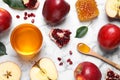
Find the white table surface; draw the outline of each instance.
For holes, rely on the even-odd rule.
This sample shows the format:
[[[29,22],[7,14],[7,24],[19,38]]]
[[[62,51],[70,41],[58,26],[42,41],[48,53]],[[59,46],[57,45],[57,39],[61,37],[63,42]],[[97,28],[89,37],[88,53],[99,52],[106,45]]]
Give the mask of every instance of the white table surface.
[[[78,0],[65,0],[70,4],[71,8],[69,13],[67,16],[65,21],[61,24],[55,27],[55,28],[68,29],[72,32],[70,42],[64,47],[60,49],[54,42],[50,40],[49,35],[48,35],[50,30],[53,28],[46,24],[42,15],[42,11],[43,5],[45,0],[40,0],[40,5],[38,9],[37,10],[25,10],[19,11],[21,10],[15,10],[9,7],[1,0],[0,1],[0,7],[1,7],[8,10],[11,13],[12,17],[12,23],[10,28],[4,32],[2,33],[0,33],[0,41],[4,43],[6,45],[7,53],[9,55],[1,56],[0,58],[0,62],[8,61],[12,61],[19,65],[22,71],[22,76],[21,80],[30,80],[29,73],[29,71],[34,63],[36,61],[43,57],[47,57],[52,59],[55,64],[58,71],[58,76],[59,74],[58,80],[75,80],[74,77],[74,70],[76,67],[80,62],[89,61],[97,65],[99,68],[102,74],[102,80],[105,80],[105,76],[108,69],[111,69],[118,73],[120,73],[120,71],[116,69],[108,64],[96,58],[89,56],[84,55],[79,53],[76,49],[76,45],[80,42],[83,42],[89,45],[93,50],[107,58],[119,64],[120,64],[120,48],[119,46],[118,50],[109,54],[105,52],[100,49],[98,44],[97,39],[98,32],[101,27],[102,26],[108,23],[112,23],[117,25],[120,26],[119,21],[112,21],[108,20],[107,16],[105,12],[105,4],[106,0],[96,0],[98,7],[100,13],[98,17],[91,21],[85,22],[80,22],[78,19],[75,7],[75,2]],[[30,20],[32,19],[24,20],[22,17],[26,11],[29,13],[33,12],[34,13],[36,14],[35,21],[34,25],[35,25],[41,30],[44,37],[43,45],[41,51],[33,60],[27,61],[22,60],[16,53],[11,46],[10,42],[10,38],[11,32],[14,28],[16,26],[22,23],[31,23]],[[84,25],[85,26],[89,25],[91,22],[91,24],[88,28],[88,33],[82,38],[75,38],[76,31],[79,27]],[[56,59],[61,56],[64,63],[63,66],[59,66],[59,61]],[[70,66],[66,61],[69,57],[73,62],[72,66],[71,64]],[[19,20],[18,18],[17,20],[16,15],[20,15],[21,17]],[[69,55],[69,51],[71,51],[74,53],[71,55]]]

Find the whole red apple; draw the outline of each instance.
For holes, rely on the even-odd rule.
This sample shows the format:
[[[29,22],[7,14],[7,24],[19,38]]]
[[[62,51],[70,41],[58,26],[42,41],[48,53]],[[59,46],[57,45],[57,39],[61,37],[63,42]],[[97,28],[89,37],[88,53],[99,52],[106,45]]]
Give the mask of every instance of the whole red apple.
[[[11,14],[6,10],[2,8],[0,8],[0,32],[1,32],[5,30],[10,27],[12,19]]]
[[[101,47],[107,50],[112,50],[118,47],[120,43],[120,29],[117,25],[111,24],[110,23],[105,25],[100,29],[100,30],[98,34],[98,41]]]
[[[90,62],[83,62],[79,64],[78,65],[75,70],[74,72],[75,78],[77,80],[101,80],[102,75],[98,67],[94,64]]]
[[[70,5],[64,0],[46,0],[43,7],[42,13],[45,19],[45,20],[48,24],[55,25],[59,23],[65,19],[65,17],[68,13],[70,9]]]

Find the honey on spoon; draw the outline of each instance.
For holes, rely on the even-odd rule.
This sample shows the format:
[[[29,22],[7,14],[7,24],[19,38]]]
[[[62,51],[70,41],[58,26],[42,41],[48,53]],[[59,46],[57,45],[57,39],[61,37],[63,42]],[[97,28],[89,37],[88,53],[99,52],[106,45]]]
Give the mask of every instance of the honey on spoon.
[[[83,54],[92,56],[100,59],[107,63],[120,70],[120,65],[115,63],[110,60],[109,60],[106,58],[100,55],[93,51],[90,47],[83,43],[78,43],[77,48],[78,51]]]

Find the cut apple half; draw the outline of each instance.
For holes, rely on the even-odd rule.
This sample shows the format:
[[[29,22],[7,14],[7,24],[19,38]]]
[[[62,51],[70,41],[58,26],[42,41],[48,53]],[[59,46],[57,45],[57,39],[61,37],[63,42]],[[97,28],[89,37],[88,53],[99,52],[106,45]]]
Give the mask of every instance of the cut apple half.
[[[120,0],[107,0],[106,3],[106,12],[109,17],[114,18],[120,18]]]
[[[0,80],[20,80],[21,75],[21,71],[18,65],[12,62],[4,62],[0,64]]]
[[[30,71],[30,76],[31,80],[57,80],[58,74],[57,75],[57,70],[55,66],[55,65],[51,59],[45,58],[40,59],[35,65],[34,65]]]

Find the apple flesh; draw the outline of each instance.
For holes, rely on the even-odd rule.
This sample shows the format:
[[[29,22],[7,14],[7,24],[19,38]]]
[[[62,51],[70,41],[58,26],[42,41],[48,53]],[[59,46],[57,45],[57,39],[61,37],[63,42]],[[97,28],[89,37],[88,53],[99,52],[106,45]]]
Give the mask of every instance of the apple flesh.
[[[94,64],[90,62],[83,62],[79,64],[78,65],[75,70],[74,73],[75,79],[78,80],[101,80],[101,78],[102,76],[100,71],[98,67]]]
[[[41,59],[34,65],[30,71],[30,76],[31,80],[57,80],[58,75],[57,74],[57,70],[52,60],[47,58],[43,58]]]
[[[1,32],[9,28],[11,24],[12,20],[12,17],[10,13],[6,10],[2,8],[0,8],[0,32]]]
[[[4,62],[0,63],[0,80],[20,80],[21,76],[21,71],[19,66],[15,63],[8,61],[6,62]]]
[[[42,12],[43,16],[44,17],[46,22],[51,25],[55,25],[59,23],[64,20],[70,9],[70,5],[64,0],[46,0],[44,4]]]
[[[100,30],[98,34],[98,41],[100,45],[100,46],[106,50],[112,50],[116,48],[120,45],[120,29],[117,25],[111,24],[107,24],[103,26]]]
[[[120,10],[119,6],[120,6],[119,2],[120,4],[120,1],[118,0],[107,0],[106,3],[106,8],[105,6],[106,14],[111,18],[120,18],[120,11],[118,10]]]

